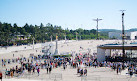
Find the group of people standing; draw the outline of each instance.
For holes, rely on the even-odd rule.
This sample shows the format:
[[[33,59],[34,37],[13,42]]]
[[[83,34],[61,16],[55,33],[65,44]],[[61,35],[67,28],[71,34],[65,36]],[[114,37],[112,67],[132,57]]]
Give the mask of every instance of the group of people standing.
[[[16,66],[9,69],[6,69],[5,72],[5,77],[11,77],[24,75],[24,73],[33,74],[31,75],[35,74],[35,72],[36,70],[39,77],[40,73],[40,69],[45,69],[47,72],[47,74],[50,74],[53,68],[57,68],[61,66],[63,66],[64,70],[67,68],[67,63],[69,59],[67,61],[63,56],[62,58],[58,58],[57,60],[57,58],[53,58],[43,59],[43,58],[39,56],[34,56],[36,57],[32,56],[34,57],[24,58],[26,57],[21,58],[17,58],[17,60],[15,59],[13,63],[17,64]],[[4,64],[10,64],[12,63],[10,59],[10,62],[4,61],[2,58],[2,64],[3,62],[2,66],[4,67],[3,63]]]
[[[105,62],[107,61],[102,62],[98,62],[92,55],[86,54],[82,55],[84,54],[76,54],[75,58],[71,59],[66,59],[65,57],[57,58],[50,57],[46,59],[43,59],[42,56],[33,56],[29,58],[22,57],[22,58],[11,59],[5,60],[7,59],[2,59],[2,65],[3,67],[6,66],[6,62],[8,64],[12,63],[16,63],[20,64],[15,66],[7,70],[7,68],[5,72],[5,77],[8,76],[12,76],[10,77],[24,75],[25,71],[26,72],[33,75],[33,73],[34,75],[36,70],[39,77],[40,73],[41,68],[42,69],[46,69],[48,75],[49,74],[50,74],[53,68],[57,68],[63,66],[64,71],[67,67],[67,63],[69,62],[70,66],[74,68],[77,68],[77,74],[79,74],[81,76],[86,75],[87,77],[87,68],[84,68],[87,67],[96,67],[94,68],[101,67],[108,67],[114,70],[117,74],[122,73],[120,72],[126,68],[128,68],[128,71],[131,76],[134,74],[132,73],[137,73],[137,68],[135,64],[119,62]],[[81,64],[82,65],[86,66],[83,68],[80,68]]]
[[[95,59],[94,60],[93,56],[89,56],[88,54],[82,55],[84,54],[77,54],[73,60],[71,62],[71,66],[74,68],[78,68],[77,71],[78,74],[79,72],[81,76],[82,74],[83,76],[84,72],[87,72],[87,68],[85,71],[83,68],[79,68],[79,67],[82,63],[85,67],[96,67],[94,68],[101,67],[107,67],[113,69],[115,71],[116,71],[117,74],[121,74],[121,71],[127,69],[128,69],[128,72],[131,77],[133,74],[137,74],[137,67],[135,62],[130,63],[132,62],[106,62],[108,61],[98,62],[95,57]],[[87,56],[89,57],[86,57]]]
[[[87,69],[85,68],[86,69],[82,68],[78,68],[77,70],[77,74],[80,74],[80,76],[86,75],[87,77]]]

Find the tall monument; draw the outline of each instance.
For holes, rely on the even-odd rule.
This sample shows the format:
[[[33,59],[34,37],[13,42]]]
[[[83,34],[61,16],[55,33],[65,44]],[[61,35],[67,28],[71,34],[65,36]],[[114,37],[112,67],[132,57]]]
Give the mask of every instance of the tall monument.
[[[58,49],[58,36],[56,34],[56,47],[54,55],[60,55]]]

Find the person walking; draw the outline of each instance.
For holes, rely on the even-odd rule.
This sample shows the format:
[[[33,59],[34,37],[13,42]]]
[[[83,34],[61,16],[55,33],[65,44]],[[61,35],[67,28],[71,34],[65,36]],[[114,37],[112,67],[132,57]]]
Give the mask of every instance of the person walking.
[[[81,69],[78,67],[77,72],[78,75],[80,72],[79,70]]]
[[[87,76],[87,69],[85,67],[84,74],[85,75]]]
[[[133,70],[131,69],[129,70],[130,76],[131,78],[133,74]]]
[[[33,74],[35,74],[35,67],[33,65]]]
[[[52,67],[52,65],[50,65],[49,69],[49,73],[51,73]]]
[[[1,81],[2,81],[2,72],[0,70],[0,77]]]
[[[81,76],[83,76],[83,69],[81,69]]]
[[[47,75],[49,71],[49,65],[47,65],[46,69],[47,67]]]
[[[117,71],[116,71],[118,75],[119,69],[119,65],[117,65]]]
[[[13,77],[13,71],[11,69],[10,75],[12,79]]]
[[[64,71],[66,67],[65,61],[63,64]]]
[[[40,68],[37,69],[38,76],[39,76]]]

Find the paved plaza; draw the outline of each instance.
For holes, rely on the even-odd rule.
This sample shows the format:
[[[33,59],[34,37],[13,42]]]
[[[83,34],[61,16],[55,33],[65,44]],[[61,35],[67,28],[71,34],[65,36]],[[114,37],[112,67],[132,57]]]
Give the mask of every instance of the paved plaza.
[[[28,74],[28,72],[25,72],[24,75],[21,75],[17,77],[14,77],[14,79],[23,80],[31,80],[29,81],[33,80],[46,81],[137,81],[137,75],[133,75],[131,78],[127,73],[127,70],[122,71],[121,74],[119,74],[117,75],[116,71],[114,71],[111,69],[107,67],[106,68],[104,67],[96,67],[98,68],[92,67],[87,67],[88,72],[87,75],[88,76],[79,76],[81,75],[77,74],[77,70],[76,68],[72,68],[69,64],[67,68],[67,69],[64,70],[62,66],[58,68],[55,68],[53,69],[51,74],[47,74],[46,71],[46,69],[41,69],[40,71],[40,75],[39,77],[37,73],[36,73],[32,75],[33,74]],[[4,79],[2,80],[4,81],[10,81],[10,79],[6,79],[8,78]],[[13,80],[12,78],[11,80]]]
[[[10,78],[5,78],[5,75],[3,77],[3,81],[17,81],[15,80],[22,81],[55,81],[137,81],[137,75],[134,74],[131,78],[127,73],[128,72],[127,69],[118,74],[117,75],[116,71],[115,71],[108,67],[96,67],[98,68],[92,67],[86,67],[87,69],[87,76],[80,76],[80,74],[77,74],[77,68],[74,68],[69,65],[67,65],[67,67],[64,71],[63,66],[57,68],[53,68],[51,72],[51,74],[47,74],[47,73],[46,69],[40,69],[40,73],[39,77],[36,71],[34,75],[30,74],[25,70],[24,74],[20,75],[16,77]],[[70,42],[66,44],[64,43],[60,43],[59,46],[59,51],[62,52],[66,51],[67,52],[73,52],[71,51],[80,52],[88,52],[87,48],[92,50],[91,53],[92,54],[97,51],[97,46],[102,44],[113,43],[117,43],[121,41],[113,40],[86,40],[84,41],[76,41]],[[28,50],[15,52],[8,53],[2,54],[0,54],[0,59],[4,58],[5,59],[12,59],[16,58],[21,56],[22,55],[27,58],[29,57],[30,53],[34,53],[34,55],[42,54],[41,53],[42,48],[38,48],[40,49],[30,50]],[[20,64],[16,63],[6,64],[6,67],[2,67],[1,64],[1,60],[0,63],[0,70],[4,71],[3,72],[4,75],[5,73],[5,68],[10,69],[11,67],[15,67],[16,65],[20,66]],[[83,49],[82,51],[80,47],[83,47]],[[14,58],[13,57],[13,53],[14,53]]]

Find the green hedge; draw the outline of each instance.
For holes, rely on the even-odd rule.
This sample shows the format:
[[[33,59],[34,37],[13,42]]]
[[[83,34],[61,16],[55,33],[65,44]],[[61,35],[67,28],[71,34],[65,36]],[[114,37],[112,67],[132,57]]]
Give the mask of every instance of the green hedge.
[[[53,57],[71,57],[71,54],[66,54],[68,55],[53,55]]]

